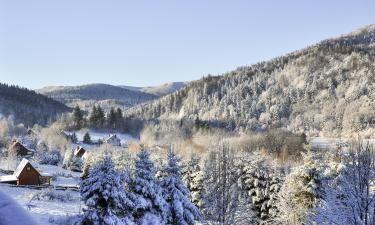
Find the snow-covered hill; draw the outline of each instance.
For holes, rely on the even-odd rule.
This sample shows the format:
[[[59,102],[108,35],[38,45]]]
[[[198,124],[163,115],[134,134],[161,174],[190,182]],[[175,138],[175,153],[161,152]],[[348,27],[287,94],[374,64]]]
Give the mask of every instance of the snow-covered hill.
[[[124,86],[120,86],[127,89],[132,90],[138,91],[155,95],[159,96],[163,96],[174,92],[186,86],[190,82],[169,82],[171,83],[166,83],[161,85],[155,86],[142,87]]]
[[[200,80],[189,83],[186,87],[152,102],[128,110],[126,115],[140,117],[146,120],[189,120],[212,126],[225,127],[231,130],[256,130],[260,128],[273,128],[286,127],[295,132],[303,132],[315,136],[329,136],[350,135],[356,132],[366,137],[371,136],[375,131],[375,26],[369,26],[352,33],[335,38],[326,40],[307,48],[274,59],[249,66],[244,66],[220,76],[208,76]]]
[[[119,108],[129,107],[152,100],[157,98],[158,96],[138,91],[135,91],[127,89],[112,85],[104,84],[87,84],[89,85],[75,86],[57,86],[55,87],[51,86],[36,90],[37,92],[52,98],[73,107],[78,104],[82,108],[87,110],[91,108],[93,104],[100,105],[102,108],[107,109],[111,107],[121,107]]]

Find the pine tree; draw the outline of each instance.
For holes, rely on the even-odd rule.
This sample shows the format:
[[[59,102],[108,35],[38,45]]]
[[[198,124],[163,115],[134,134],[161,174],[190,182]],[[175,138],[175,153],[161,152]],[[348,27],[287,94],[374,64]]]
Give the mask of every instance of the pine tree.
[[[75,107],[73,111],[73,120],[74,128],[77,129],[81,129],[83,126],[83,113],[78,105],[76,106]]]
[[[89,119],[89,123],[91,127],[96,127],[98,119],[98,112],[96,107],[95,104],[92,108]]]
[[[122,129],[123,127],[123,113],[121,109],[119,108],[117,108],[115,115],[116,113],[116,129]]]
[[[81,182],[80,189],[82,200],[87,207],[87,208],[84,214],[82,224],[93,225],[111,225],[134,224],[132,216],[132,212],[135,206],[135,196],[131,193],[125,191],[122,178],[123,178],[117,170],[115,170],[112,160],[107,156],[90,170],[88,178]]]
[[[195,221],[200,219],[201,217],[200,213],[198,209],[189,199],[189,191],[182,181],[181,174],[181,169],[179,164],[180,160],[176,154],[172,151],[169,151],[168,156],[168,162],[164,169],[164,174],[166,175],[163,179],[161,185],[163,189],[163,196],[166,201],[168,205],[168,224],[182,225],[195,224]]]
[[[99,105],[97,108],[97,122],[95,127],[98,128],[103,128],[105,124],[105,114],[103,110]]]
[[[249,207],[254,214],[254,219],[261,223],[272,220],[278,215],[278,211],[276,205],[276,201],[278,193],[281,187],[282,182],[281,177],[283,177],[282,174],[275,169],[265,163],[263,158],[252,158],[251,160],[243,162],[243,163],[240,181],[241,181],[241,190],[245,193],[244,197]]]
[[[75,132],[73,132],[71,136],[71,139],[72,143],[77,143],[78,141],[78,140],[77,136]]]
[[[186,186],[190,191],[190,198],[193,203],[198,207],[201,208],[203,205],[202,199],[203,195],[203,189],[204,191],[203,182],[204,174],[199,164],[200,159],[196,154],[192,154],[191,158],[183,170],[183,180]]]
[[[135,207],[135,213],[133,214],[136,224],[155,225],[163,224],[166,218],[167,212],[167,206],[165,201],[162,195],[162,190],[155,177],[155,169],[154,164],[149,157],[149,153],[145,150],[141,150],[137,155],[137,159],[135,163],[135,173],[133,178],[129,186],[129,190],[136,195],[137,200],[138,198],[138,203]]]
[[[217,222],[222,225],[234,224],[238,210],[240,189],[238,183],[239,176],[235,161],[234,154],[226,144],[220,144],[220,152],[210,152],[208,158],[205,162],[205,168],[204,185],[203,208],[202,210],[207,220],[213,222]]]
[[[114,108],[111,108],[109,114],[108,113],[107,124],[108,128],[112,129],[116,129],[116,116],[117,116]]]
[[[83,143],[87,144],[91,144],[92,143],[91,138],[89,132],[86,132],[83,138]]]

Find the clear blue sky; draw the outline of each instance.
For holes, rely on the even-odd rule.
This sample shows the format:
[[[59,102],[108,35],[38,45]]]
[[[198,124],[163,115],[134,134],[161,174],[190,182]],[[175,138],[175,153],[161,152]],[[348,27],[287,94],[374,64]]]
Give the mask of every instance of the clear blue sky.
[[[0,82],[11,83],[36,89],[48,85],[72,85],[90,83],[104,83],[139,86],[156,85],[166,82],[194,80],[210,73],[215,75],[229,71],[243,65],[248,65],[293,51],[307,46],[326,38],[333,37],[352,31],[363,26],[375,23],[375,1],[351,0],[299,0],[269,1],[265,0],[253,1],[205,0],[171,1],[139,0],[132,1],[118,0],[62,0],[58,1],[44,0],[0,0]]]

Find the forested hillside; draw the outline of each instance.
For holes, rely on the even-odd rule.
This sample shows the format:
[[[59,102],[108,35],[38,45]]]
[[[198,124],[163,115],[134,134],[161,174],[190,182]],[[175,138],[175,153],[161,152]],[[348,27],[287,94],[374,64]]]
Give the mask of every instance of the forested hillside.
[[[45,124],[51,119],[53,119],[60,113],[66,112],[70,110],[67,106],[61,103],[40,94],[38,94],[33,91],[27,89],[0,83],[0,114],[7,117],[10,116],[14,116],[15,122],[19,123],[23,123],[26,125],[31,126],[36,123],[41,124]]]
[[[91,84],[87,85],[77,86],[53,87],[47,87],[36,91],[40,93],[50,97],[67,105],[73,107],[77,105],[86,110],[91,109],[94,104],[100,106],[107,111],[112,107],[130,107],[147,101],[152,100],[157,98],[157,96],[151,94],[135,91],[130,90],[116,86],[104,84]]]
[[[187,82],[169,82],[171,83],[167,83],[157,86],[140,87],[124,86],[119,86],[124,88],[126,89],[133,90],[134,90],[155,95],[159,96],[163,96],[174,92],[184,87],[189,83]]]
[[[130,109],[126,113],[128,117],[137,116],[147,120],[163,119],[170,120],[188,120],[213,126],[225,127],[231,130],[255,130],[260,128],[279,127],[285,127],[295,132],[304,132],[310,135],[339,136],[359,132],[365,136],[372,135],[375,130],[375,67],[374,63],[375,55],[375,26],[369,26],[365,28],[341,37],[326,40],[305,49],[250,66],[244,66],[221,76],[207,76],[198,81],[192,82],[185,88],[150,103]]]

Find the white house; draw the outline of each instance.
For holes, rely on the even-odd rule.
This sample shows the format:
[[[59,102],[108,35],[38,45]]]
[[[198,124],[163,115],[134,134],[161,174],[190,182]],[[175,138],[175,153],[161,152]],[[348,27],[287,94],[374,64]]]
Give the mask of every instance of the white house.
[[[109,145],[116,146],[121,146],[121,140],[114,134],[112,135],[111,135],[106,139],[105,139],[104,143],[111,144]]]

